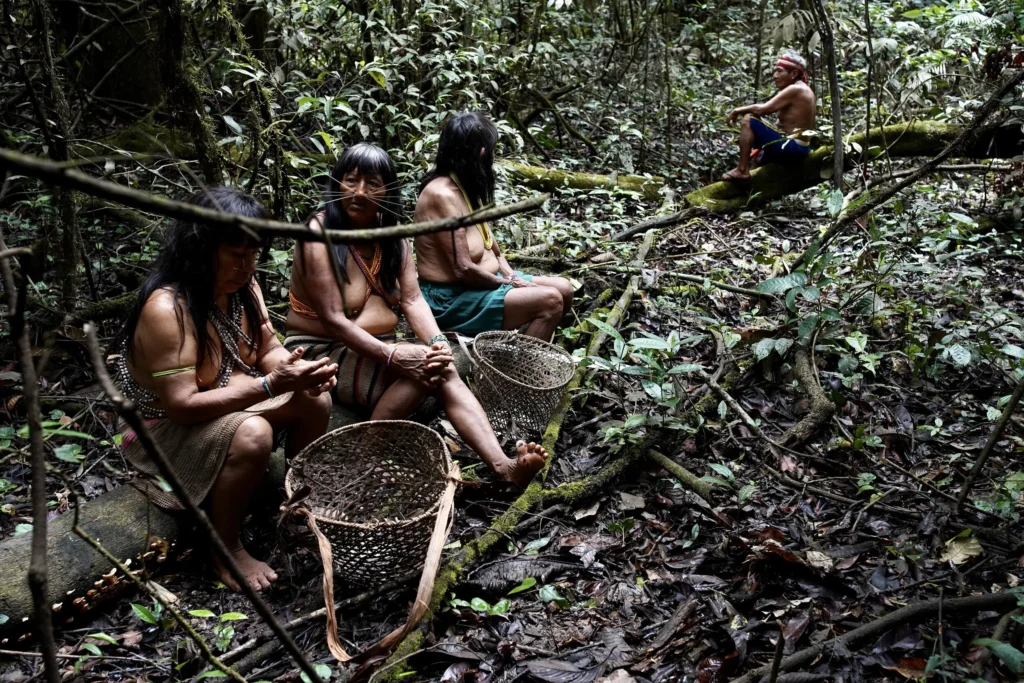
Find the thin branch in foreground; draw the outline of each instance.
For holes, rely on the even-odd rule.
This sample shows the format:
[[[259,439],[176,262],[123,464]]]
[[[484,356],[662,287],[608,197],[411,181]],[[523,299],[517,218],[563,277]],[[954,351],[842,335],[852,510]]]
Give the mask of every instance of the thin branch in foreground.
[[[105,367],[94,324],[88,323],[84,328],[90,359],[98,382],[121,416],[134,431],[144,449],[183,506],[198,523],[199,528],[206,537],[218,557],[242,591],[249,599],[260,616],[282,642],[301,670],[315,683],[324,683],[306,657],[273,614],[268,606],[246,579],[206,514],[191,500],[160,446],[155,441],[147,426],[141,419],[133,402],[122,395],[114,385]]]
[[[280,221],[237,216],[170,199],[93,177],[59,163],[5,149],[0,149],[0,169],[36,178],[52,185],[71,189],[137,209],[167,217],[196,222],[219,227],[241,228],[268,237],[282,237],[300,240],[323,241],[322,237],[307,226]],[[478,211],[460,216],[418,223],[363,230],[329,230],[331,238],[347,243],[376,241],[385,239],[404,238],[447,231],[495,220],[537,208],[546,202],[550,195],[541,194],[519,202]]]
[[[31,551],[28,580],[34,606],[35,629],[43,657],[43,669],[48,683],[59,683],[61,678],[57,663],[55,639],[52,626],[52,609],[47,594],[47,530],[48,516],[46,486],[46,467],[39,393],[39,383],[32,353],[29,329],[25,319],[27,285],[17,288],[8,258],[0,258],[0,270],[7,293],[10,309],[13,313],[10,323],[11,336],[15,341],[23,386],[30,440],[32,528]],[[8,251],[0,230],[0,252]]]

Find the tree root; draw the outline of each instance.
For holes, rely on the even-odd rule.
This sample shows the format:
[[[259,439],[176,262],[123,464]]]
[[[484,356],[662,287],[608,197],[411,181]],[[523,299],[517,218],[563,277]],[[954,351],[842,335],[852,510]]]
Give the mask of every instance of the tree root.
[[[851,648],[861,641],[905,623],[921,621],[938,614],[940,609],[945,616],[952,613],[965,614],[988,610],[997,610],[1015,607],[1017,603],[1017,596],[1010,593],[997,593],[985,595],[950,599],[941,598],[912,604],[881,617],[832,640],[803,649],[783,659],[779,671],[786,671],[809,664],[821,655]],[[770,673],[771,664],[760,667],[734,680],[730,683],[755,683]]]
[[[710,504],[711,486],[665,455],[655,450],[649,450],[647,454],[649,458],[666,470],[688,488],[703,499]]]
[[[830,420],[835,411],[835,405],[824,393],[819,383],[806,350],[800,349],[796,351],[793,369],[794,374],[810,399],[810,412],[802,419],[787,431],[779,440],[780,444],[791,448],[800,446],[810,440],[820,428]]]

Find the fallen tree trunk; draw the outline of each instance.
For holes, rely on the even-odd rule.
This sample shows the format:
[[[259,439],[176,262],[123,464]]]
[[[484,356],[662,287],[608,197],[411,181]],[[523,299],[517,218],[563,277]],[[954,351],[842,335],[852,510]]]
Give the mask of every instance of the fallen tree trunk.
[[[562,169],[550,169],[509,161],[504,161],[497,164],[507,171],[510,180],[519,183],[536,190],[543,189],[550,192],[565,188],[584,190],[616,188],[640,193],[647,199],[653,201],[660,199],[660,193],[665,184],[664,178],[627,175],[603,175],[575,172]]]
[[[733,211],[783,197],[826,182],[832,174],[833,147],[829,145],[815,148],[802,164],[784,167],[774,163],[752,171],[750,183],[716,182],[685,195],[680,202],[686,207],[701,207],[718,212]],[[886,155],[899,158],[906,157],[933,156],[939,153],[962,132],[962,127],[952,124],[933,121],[918,121],[887,126],[872,130],[870,136],[863,133],[849,137],[848,143],[858,145],[871,158]],[[957,155],[966,158],[1008,158],[1020,154],[1024,148],[1024,135],[1019,126],[993,126],[982,129]],[[861,161],[865,157],[863,153],[849,155],[846,160],[847,167],[853,161]]]

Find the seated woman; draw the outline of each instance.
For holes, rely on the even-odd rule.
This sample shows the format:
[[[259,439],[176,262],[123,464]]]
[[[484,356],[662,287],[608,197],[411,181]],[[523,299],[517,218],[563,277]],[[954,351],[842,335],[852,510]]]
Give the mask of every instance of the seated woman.
[[[534,277],[512,270],[487,224],[483,224],[416,237],[415,243],[421,290],[441,328],[471,336],[485,331],[526,327],[525,333],[546,341],[551,339],[558,324],[571,308],[574,290],[568,280],[558,277]],[[423,181],[415,215],[417,222],[463,215],[493,202],[495,185],[493,167],[497,130],[486,117],[474,113],[463,113],[450,118],[442,128],[435,165]]]
[[[274,334],[254,272],[260,245],[239,229],[212,228],[203,224],[178,221],[169,231],[165,244],[116,343],[116,379],[124,394],[135,402],[193,502],[206,503],[214,526],[253,588],[264,589],[278,577],[268,565],[249,556],[240,541],[240,526],[249,501],[266,469],[277,431],[287,429],[286,456],[292,456],[326,431],[331,405],[329,394],[337,369],[327,358],[313,362],[302,361],[302,351],[287,352]],[[182,509],[181,501],[155,484],[158,470],[130,429],[123,436],[123,455],[147,477],[139,485],[161,508]],[[265,218],[264,209],[255,199],[239,191],[221,187],[191,197],[192,204],[247,217]],[[225,568],[215,559],[216,574],[230,589],[239,589]]]
[[[407,240],[395,239],[372,243],[333,244],[333,255],[322,242],[299,242],[296,247],[290,291],[291,309],[287,317],[288,335],[284,343],[288,350],[305,349],[307,358],[329,358],[338,365],[338,381],[332,393],[337,404],[366,408],[372,420],[401,419],[411,415],[427,393],[438,392],[450,421],[464,440],[501,479],[525,486],[545,463],[546,452],[535,443],[517,445],[518,459],[506,457],[479,402],[454,370],[450,348],[420,293],[414,264]],[[384,149],[362,142],[345,150],[327,181],[324,210],[310,220],[311,229],[347,230],[396,225],[401,201],[396,169]],[[404,313],[413,332],[428,345],[395,342],[397,307]],[[334,275],[335,260],[345,285],[340,290]]]

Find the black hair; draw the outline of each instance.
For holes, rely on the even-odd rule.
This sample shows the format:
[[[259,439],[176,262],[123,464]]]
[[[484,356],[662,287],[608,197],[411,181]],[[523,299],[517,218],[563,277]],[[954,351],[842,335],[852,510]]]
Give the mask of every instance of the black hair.
[[[350,228],[349,218],[342,205],[342,195],[340,184],[345,175],[354,171],[366,175],[376,175],[380,177],[385,189],[385,196],[377,206],[377,227],[396,226],[400,217],[401,191],[396,166],[385,150],[373,144],[361,142],[347,148],[336,162],[326,183],[324,193],[324,218],[321,222],[323,228],[331,230],[345,230]],[[382,260],[380,274],[380,284],[386,292],[395,293],[404,255],[404,241],[398,238],[379,241],[382,249]],[[348,281],[345,267],[349,246],[343,243],[333,243],[340,264],[343,277]]]
[[[443,125],[439,139],[436,161],[421,184],[420,193],[434,178],[456,174],[472,205],[470,209],[478,209],[494,201],[495,178],[493,169],[495,148],[498,138],[497,129],[487,117],[478,113],[461,113],[452,117]]]
[[[167,287],[183,305],[175,307],[181,342],[185,339],[183,309],[187,309],[196,331],[198,346],[197,366],[201,365],[206,354],[214,352],[214,342],[207,328],[210,312],[215,305],[214,288],[217,272],[218,249],[221,245],[262,247],[264,243],[239,227],[212,226],[197,222],[176,220],[166,232],[163,246],[149,275],[140,287],[138,297],[117,340],[118,345],[127,343],[128,358],[132,357],[135,331],[143,309],[152,293]],[[200,207],[245,217],[262,219],[268,216],[259,201],[242,191],[225,187],[214,187],[206,191],[201,191],[189,198],[188,202]],[[258,333],[261,317],[255,290],[255,279],[251,278],[249,283],[238,290],[237,294],[253,331],[251,348],[258,356],[262,335]]]

